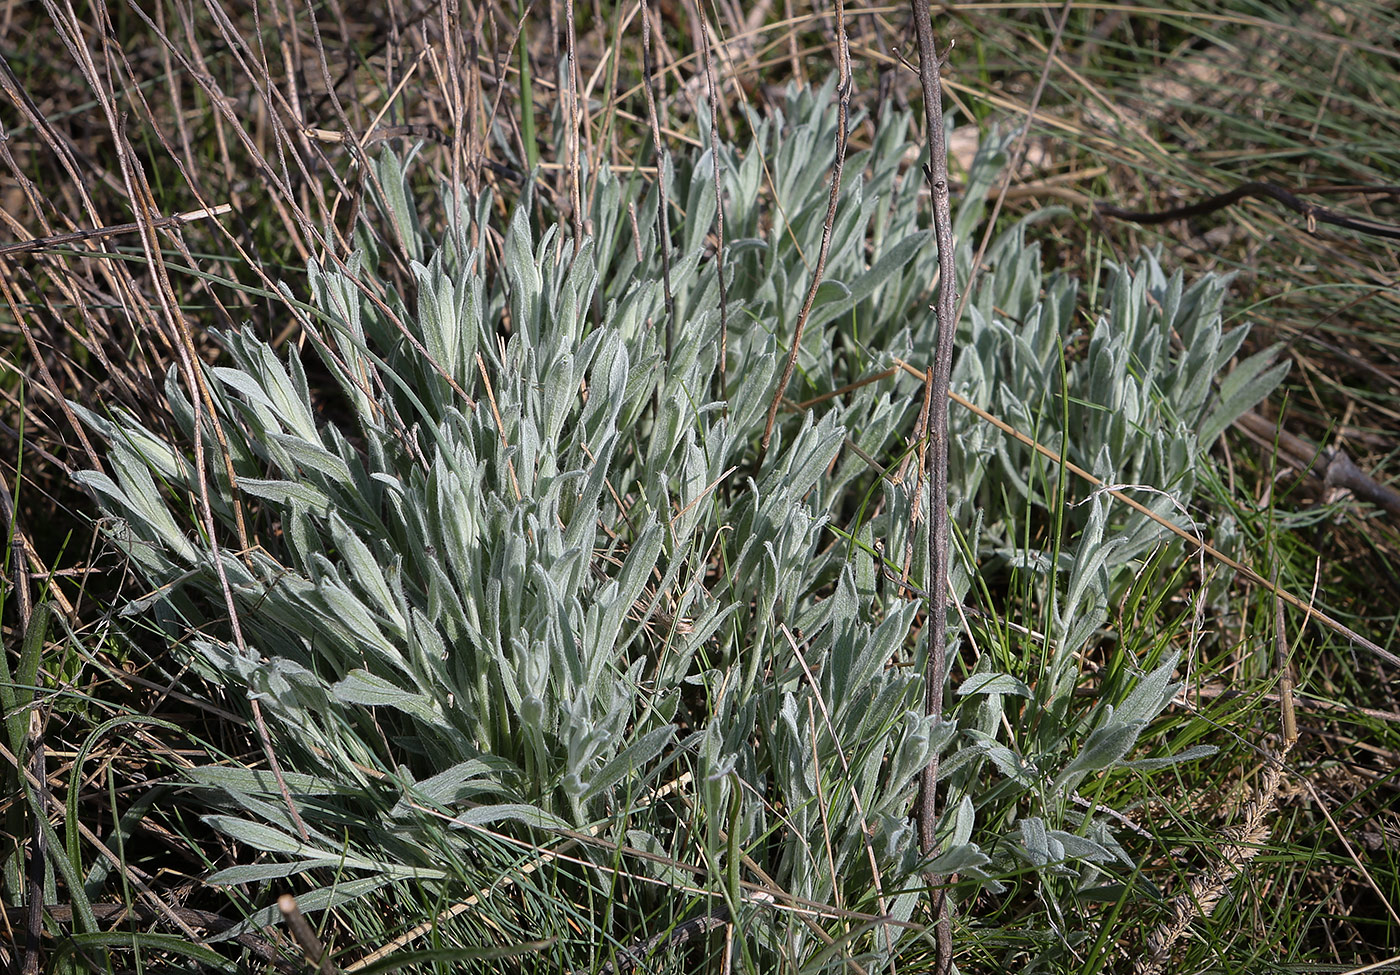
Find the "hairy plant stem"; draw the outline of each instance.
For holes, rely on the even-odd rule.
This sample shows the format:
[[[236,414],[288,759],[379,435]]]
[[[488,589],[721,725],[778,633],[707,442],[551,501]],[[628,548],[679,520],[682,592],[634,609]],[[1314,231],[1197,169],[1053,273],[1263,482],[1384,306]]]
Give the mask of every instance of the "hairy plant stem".
[[[920,58],[919,62],[929,153],[926,175],[931,191],[939,269],[935,363],[926,378],[926,394],[929,406],[926,463],[928,487],[928,541],[929,645],[926,672],[925,714],[942,717],[947,641],[947,593],[949,561],[948,468],[948,393],[956,325],[956,283],[939,60],[931,26],[928,0],[913,0],[913,11]],[[936,752],[923,772],[918,813],[921,850],[926,859],[936,856],[938,756]],[[950,908],[942,886],[947,878],[929,873],[925,878],[936,891],[935,919],[938,954],[935,971],[941,974],[951,971],[952,959]]]

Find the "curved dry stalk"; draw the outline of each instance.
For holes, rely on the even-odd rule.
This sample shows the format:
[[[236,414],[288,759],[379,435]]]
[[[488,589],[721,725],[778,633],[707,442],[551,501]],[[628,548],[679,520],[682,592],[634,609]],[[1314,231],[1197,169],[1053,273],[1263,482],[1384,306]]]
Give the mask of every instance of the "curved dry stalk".
[[[665,185],[665,162],[668,152],[662,140],[655,100],[652,80],[654,65],[651,48],[651,28],[650,9],[647,0],[641,0],[644,73],[646,98],[650,125],[657,157],[658,230],[663,276],[664,294],[666,311],[665,332],[665,351],[667,363],[671,358],[674,340],[674,302],[671,283],[670,270],[668,204]]]
[[[838,42],[840,81],[837,90],[839,98],[836,155],[832,170],[828,205],[816,268],[795,327],[793,339],[784,369],[768,411],[760,449],[766,453],[785,390],[791,379],[806,324],[823,275],[829,250],[848,141],[847,130],[851,84],[849,45],[846,37],[843,0],[837,0],[835,5]]]
[[[725,278],[724,209],[719,143],[718,138],[719,107],[712,52],[707,23],[702,11],[697,11],[705,64],[705,71],[711,120],[711,139],[712,163],[716,203],[716,256],[720,306],[720,343],[717,374],[718,396],[721,401],[727,403],[727,343],[728,335],[727,286]]]
[[[585,231],[581,186],[580,146],[579,75],[576,47],[576,36],[573,0],[566,0],[565,8],[566,20],[567,84],[561,85],[566,126],[566,146],[570,203],[575,255],[583,243]]]

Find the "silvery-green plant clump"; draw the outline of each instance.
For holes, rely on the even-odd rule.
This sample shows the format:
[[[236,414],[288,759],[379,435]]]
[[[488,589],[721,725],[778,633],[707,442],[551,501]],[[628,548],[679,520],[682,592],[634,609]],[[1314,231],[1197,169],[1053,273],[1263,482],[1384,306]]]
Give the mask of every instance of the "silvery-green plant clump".
[[[1134,872],[1113,811],[1077,801],[1086,784],[1127,765],[1141,733],[1174,695],[1175,657],[1126,662],[1129,679],[1088,702],[1073,701],[1077,651],[1100,641],[1108,604],[1172,538],[1158,524],[1099,493],[1068,507],[1058,467],[955,406],[951,482],[960,549],[956,595],[992,566],[1029,582],[1047,631],[1018,671],[997,654],[955,653],[947,720],[923,716],[921,602],[886,569],[913,551],[913,583],[923,586],[925,539],[907,535],[916,478],[898,475],[919,410],[919,383],[899,374],[784,413],[766,455],[757,443],[822,235],[835,122],[830,87],[790,94],[785,113],[753,121],[754,141],[662,165],[671,217],[669,312],[657,235],[657,188],[589,173],[589,239],[534,227],[524,199],[492,248],[494,203],[452,188],[415,200],[401,160],[387,152],[376,161],[376,216],[357,227],[358,252],[309,269],[310,303],[296,301],[306,348],[276,350],[249,334],[221,334],[224,361],[203,371],[218,417],[197,412],[177,372],[165,383],[175,441],[131,415],[73,408],[107,440],[110,473],[82,472],[119,544],[156,595],[132,607],[154,617],[178,658],[215,685],[260,702],[308,838],[303,840],[270,773],[209,766],[190,775],[220,810],[208,822],[264,857],[210,876],[264,909],[289,886],[307,911],[360,900],[386,905],[385,939],[473,894],[513,903],[519,938],[559,937],[543,954],[543,969],[595,970],[622,945],[721,902],[736,913],[740,963],[764,972],[782,955],[802,970],[839,969],[846,954],[875,962],[915,940],[914,928],[828,917],[811,925],[745,892],[744,882],[773,883],[788,896],[918,922],[921,860],[911,816],[918,771],[939,752],[946,786],[938,873],[958,873],[960,902],[1028,870],[1046,898],[1068,897],[1048,945],[1074,942],[1073,895]],[[1185,284],[1149,256],[1115,270],[1100,307],[1085,309],[1073,273],[1048,273],[1020,224],[994,242],[961,321],[955,389],[1115,485],[1150,485],[1142,501],[1188,528],[1198,469],[1212,440],[1281,378],[1265,354],[1229,368],[1245,332],[1221,330],[1222,279]],[[872,148],[849,158],[828,260],[788,397],[798,404],[931,354],[936,324],[928,302],[937,262],[902,116],[881,126]],[[1006,142],[991,137],[978,156],[956,214],[961,276]],[[727,388],[719,391],[720,267],[711,242],[716,152],[723,166],[728,337]],[[218,547],[202,528],[191,443],[202,436]],[[440,937],[490,944],[504,935],[465,912],[441,921]],[[537,878],[580,911],[569,921],[530,908]],[[562,829],[598,835],[540,863],[509,840],[554,847]],[[1047,551],[1028,546],[1027,518],[1055,523],[1059,541]],[[483,863],[516,886],[482,895]],[[222,426],[237,484],[226,478],[212,424]],[[667,897],[678,887],[713,891],[721,901]],[[230,627],[220,573],[231,591],[240,629]],[[311,357],[335,387],[307,378]],[[236,510],[252,536],[240,551]]]

